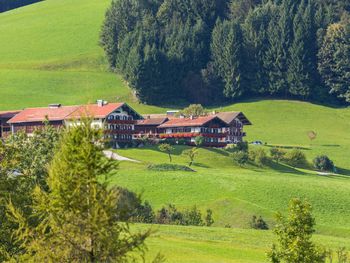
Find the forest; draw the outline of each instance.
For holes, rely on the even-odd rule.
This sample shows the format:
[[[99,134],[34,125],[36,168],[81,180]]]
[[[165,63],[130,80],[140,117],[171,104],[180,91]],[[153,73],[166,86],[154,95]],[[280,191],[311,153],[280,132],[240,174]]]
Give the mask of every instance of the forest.
[[[236,101],[244,98],[265,97],[297,99],[342,105],[350,103],[350,1],[324,0],[213,0],[114,0],[106,13],[100,36],[100,43],[104,50],[112,70],[122,75],[142,103],[158,105],[183,101],[194,103],[211,104]]]
[[[0,0],[0,13],[3,12],[8,11],[12,9],[24,6],[38,2],[43,0]]]

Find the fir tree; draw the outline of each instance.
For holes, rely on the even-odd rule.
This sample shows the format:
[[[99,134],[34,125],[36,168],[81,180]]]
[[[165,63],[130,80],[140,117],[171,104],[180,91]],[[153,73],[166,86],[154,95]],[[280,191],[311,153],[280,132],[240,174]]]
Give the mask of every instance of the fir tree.
[[[15,221],[20,225],[16,233],[17,238],[25,252],[16,260],[34,262],[125,262],[131,257],[130,252],[136,250],[143,250],[144,242],[151,232],[132,234],[128,225],[117,221],[117,209],[118,193],[115,188],[108,188],[108,177],[114,173],[116,168],[115,162],[105,158],[102,152],[102,131],[92,128],[90,120],[85,120],[83,124],[72,128],[65,132],[49,169],[48,183],[49,192],[43,191],[38,185],[34,190],[32,195],[33,201],[33,216],[41,220],[37,226],[30,226],[20,211],[15,208],[10,201],[9,212]]]

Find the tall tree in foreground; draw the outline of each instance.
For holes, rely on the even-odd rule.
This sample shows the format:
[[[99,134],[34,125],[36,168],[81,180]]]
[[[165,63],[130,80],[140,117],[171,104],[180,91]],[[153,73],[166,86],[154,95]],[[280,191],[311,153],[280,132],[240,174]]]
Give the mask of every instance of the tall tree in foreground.
[[[314,232],[315,220],[312,215],[312,208],[309,202],[298,199],[291,199],[289,206],[289,213],[287,218],[283,217],[280,213],[277,216],[277,224],[275,230],[274,230],[278,240],[278,245],[274,244],[272,248],[268,253],[269,262],[278,263],[282,262],[289,263],[310,263],[319,262],[317,263],[325,262],[325,252],[317,248],[311,239]]]
[[[143,252],[144,241],[149,236],[150,232],[131,234],[128,224],[117,222],[117,209],[118,191],[114,188],[108,188],[108,178],[116,169],[115,162],[106,159],[102,152],[102,131],[91,127],[91,121],[85,120],[83,124],[75,127],[65,132],[49,169],[49,175],[47,181],[49,191],[43,191],[38,185],[33,192],[33,216],[39,219],[39,224],[33,227],[25,219],[20,211],[10,202],[8,207],[9,213],[19,225],[16,236],[21,245],[25,249],[25,253],[15,260],[30,262],[127,262],[130,258],[130,252],[137,250]]]

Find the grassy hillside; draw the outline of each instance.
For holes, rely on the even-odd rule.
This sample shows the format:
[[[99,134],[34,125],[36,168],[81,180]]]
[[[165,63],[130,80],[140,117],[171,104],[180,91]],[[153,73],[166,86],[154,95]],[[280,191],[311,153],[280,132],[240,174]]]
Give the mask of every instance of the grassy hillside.
[[[196,204],[203,209],[210,207],[214,210],[215,228],[161,226],[158,233],[148,241],[153,254],[159,251],[164,251],[169,262],[262,262],[266,251],[273,239],[271,232],[251,231],[247,224],[253,214],[261,215],[273,226],[273,214],[277,211],[285,211],[289,199],[296,196],[308,198],[314,205],[318,234],[315,238],[318,242],[335,247],[350,246],[350,190],[350,109],[339,109],[299,102],[270,100],[239,103],[215,108],[219,110],[239,110],[244,112],[254,125],[246,128],[249,140],[261,140],[270,145],[281,145],[287,147],[301,146],[310,160],[318,154],[327,154],[336,164],[341,175],[335,176],[321,176],[312,171],[298,170],[282,165],[265,168],[250,167],[245,169],[235,167],[225,150],[202,149],[194,167],[197,173],[147,171],[148,163],[163,163],[168,161],[166,154],[160,152],[155,148],[118,150],[121,155],[140,160],[141,164],[121,163],[119,172],[114,178],[114,183],[138,191],[157,208],[171,202],[180,207],[189,207]],[[31,106],[44,106],[50,103],[74,104],[91,102],[100,97],[110,101],[125,100],[142,113],[165,112],[163,108],[138,104],[121,78],[109,71],[101,49],[98,45],[98,34],[105,10],[110,2],[106,0],[47,0],[42,2],[0,14],[0,109],[18,109]],[[184,148],[178,146],[174,159],[175,163],[186,164],[187,160],[181,154]],[[306,135],[309,130],[317,131],[317,139],[311,143]],[[228,229],[220,228],[227,224],[239,229]]]
[[[98,98],[102,98],[112,101],[118,100],[133,101],[130,91],[120,77],[113,73],[109,72],[102,50],[98,45],[100,28],[102,23],[105,11],[110,1],[106,0],[48,0],[0,14],[0,95],[1,99],[0,110],[9,109],[18,109],[31,106],[44,106],[50,103],[59,102],[65,104],[72,104],[92,102]]]

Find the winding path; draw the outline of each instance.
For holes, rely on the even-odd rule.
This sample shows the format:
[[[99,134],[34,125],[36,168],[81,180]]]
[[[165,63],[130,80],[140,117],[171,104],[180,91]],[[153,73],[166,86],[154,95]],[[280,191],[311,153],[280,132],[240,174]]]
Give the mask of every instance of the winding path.
[[[108,158],[115,160],[122,161],[127,161],[136,163],[140,163],[141,162],[133,159],[132,159],[124,157],[114,152],[109,150],[105,150],[104,152],[103,150],[104,155]]]

